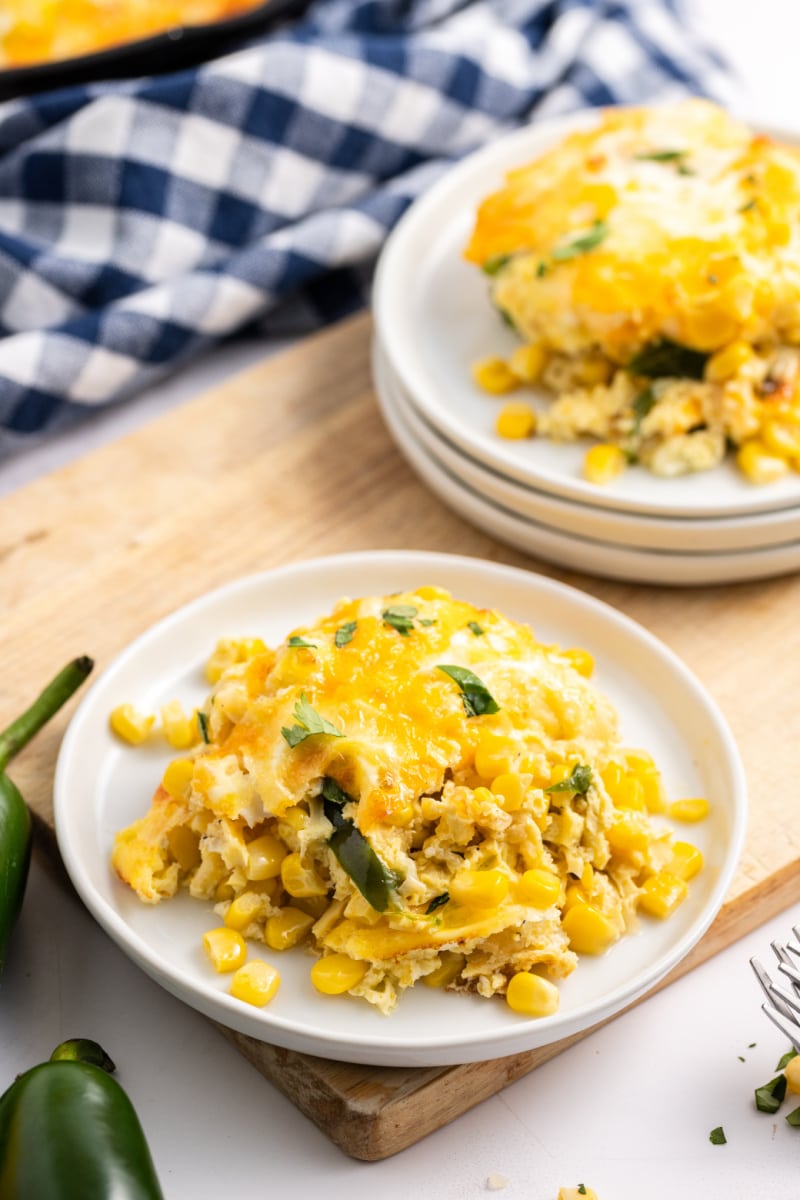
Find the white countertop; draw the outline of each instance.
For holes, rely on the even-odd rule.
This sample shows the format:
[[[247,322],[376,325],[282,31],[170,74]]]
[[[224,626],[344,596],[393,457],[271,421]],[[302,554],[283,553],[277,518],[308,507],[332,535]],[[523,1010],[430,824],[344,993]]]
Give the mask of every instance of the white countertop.
[[[747,961],[754,953],[771,967],[770,939],[785,939],[800,920],[799,903],[708,963],[417,1145],[382,1164],[350,1161],[266,1081],[200,1016],[171,997],[128,961],[69,892],[35,859],[20,923],[0,986],[0,1087],[69,1036],[90,1036],[104,1044],[118,1064],[118,1074],[142,1120],[167,1200],[211,1200],[219,1195],[362,1200],[463,1200],[485,1196],[490,1176],[504,1176],[507,1186],[495,1193],[509,1200],[555,1200],[560,1186],[586,1183],[604,1200],[767,1200],[797,1194],[800,1132],[785,1125],[788,1102],[777,1118],[757,1113],[752,1090],[769,1079],[788,1043],[760,1012],[760,993]],[[786,0],[688,0],[738,65],[751,93],[750,111],[766,123],[798,124],[796,50],[800,42],[800,10]],[[2,494],[175,405],[262,356],[267,348],[252,338],[222,347],[145,397],[59,440],[27,451],[0,469]],[[707,1134],[721,1124],[728,1145],[711,1146]]]

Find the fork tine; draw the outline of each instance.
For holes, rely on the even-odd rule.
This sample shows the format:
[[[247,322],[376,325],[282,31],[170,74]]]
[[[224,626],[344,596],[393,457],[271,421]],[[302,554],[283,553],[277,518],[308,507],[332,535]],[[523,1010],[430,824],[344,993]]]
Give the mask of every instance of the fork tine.
[[[789,1040],[795,1049],[800,1053],[800,1028],[795,1021],[788,1018],[768,1004],[763,1004],[762,1009],[767,1016],[784,1034]]]
[[[779,964],[779,970],[790,979],[796,988],[800,988],[800,965],[796,966],[791,963],[784,962]]]
[[[800,995],[792,989],[791,993],[788,989],[783,988],[776,984],[771,984],[770,989],[769,988],[771,1001],[776,1007],[782,1007],[788,1016],[797,1021],[798,1017],[794,1014],[800,1014]],[[782,1002],[779,1006],[778,1001]]]
[[[780,963],[785,963],[790,961],[786,948],[784,947],[776,941],[771,941],[770,946],[779,962]]]
[[[770,977],[756,958],[750,958],[750,964],[760,984],[770,1006],[774,1006],[786,1019],[793,1022],[795,1018],[792,1006],[781,997],[780,991],[776,992],[775,986]]]

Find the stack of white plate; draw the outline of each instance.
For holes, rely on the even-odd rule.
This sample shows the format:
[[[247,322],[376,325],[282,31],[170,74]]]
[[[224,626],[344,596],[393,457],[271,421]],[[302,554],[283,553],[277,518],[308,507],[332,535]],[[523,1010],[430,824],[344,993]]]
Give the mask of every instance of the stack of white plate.
[[[495,354],[506,358],[519,343],[514,333],[503,326],[489,300],[487,280],[462,257],[479,201],[500,185],[507,170],[531,160],[573,128],[593,123],[596,114],[584,112],[517,131],[462,161],[411,207],[386,243],[377,271],[373,301],[375,322],[374,377],[382,414],[398,446],[427,485],[450,507],[477,526],[521,550],[573,570],[644,583],[694,585],[762,578],[800,570],[800,474],[794,473],[771,485],[752,486],[729,461],[714,470],[675,479],[662,479],[639,467],[630,468],[608,486],[588,484],[580,472],[587,444],[558,445],[544,439],[503,440],[494,431],[497,412],[506,399],[487,396],[472,381],[470,367],[475,361]]]

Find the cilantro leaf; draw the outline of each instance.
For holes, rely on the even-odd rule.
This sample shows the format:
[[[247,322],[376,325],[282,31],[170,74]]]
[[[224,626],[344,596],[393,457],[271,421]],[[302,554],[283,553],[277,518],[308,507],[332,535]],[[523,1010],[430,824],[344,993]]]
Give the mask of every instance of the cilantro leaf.
[[[344,733],[318,714],[314,708],[308,703],[305,693],[301,693],[300,699],[295,703],[294,714],[298,723],[290,727],[282,727],[281,732],[288,745],[293,748],[308,737],[317,734],[323,734],[339,737],[345,737]]]
[[[585,1185],[583,1183],[579,1183],[577,1190],[579,1195],[588,1195]]]
[[[638,432],[639,427],[646,416],[651,412],[657,401],[653,387],[649,386],[637,394],[633,401],[632,406],[634,417],[634,431]]]
[[[500,708],[482,681],[470,670],[458,666],[437,664],[437,669],[443,672],[452,678],[460,688],[462,695],[462,699],[467,717],[479,716],[499,712]]]
[[[429,627],[437,624],[437,620],[433,618],[420,618],[418,623],[422,626]]]
[[[800,1107],[796,1108],[786,1116],[786,1122],[791,1126],[796,1127],[800,1127]]]
[[[197,721],[202,740],[205,744],[209,744],[210,740],[208,726],[208,715],[204,712],[197,709]]]
[[[448,892],[444,892],[432,898],[425,911],[426,915],[428,915],[432,913],[449,902],[450,897]]]
[[[287,641],[287,646],[291,648],[317,648],[316,644],[311,643],[307,641],[299,635],[294,635]]]
[[[798,1052],[793,1049],[791,1049],[782,1056],[777,1065],[776,1069],[780,1071],[783,1070],[792,1059],[797,1056]]]
[[[552,259],[557,262],[568,260],[590,251],[603,242],[609,236],[610,228],[605,221],[597,220],[588,232],[563,245],[556,247],[552,252]]]
[[[547,793],[562,792],[573,792],[580,795],[585,795],[592,783],[593,775],[592,768],[584,764],[577,764],[573,768],[569,777],[544,789]]]
[[[468,622],[468,627],[472,632],[476,636],[482,636],[484,632],[483,628],[475,621]]]
[[[713,1128],[709,1135],[709,1141],[715,1145],[720,1145],[727,1144],[727,1139],[724,1133],[723,1126]]]
[[[414,618],[417,614],[418,610],[415,606],[402,604],[389,607],[382,612],[383,622],[393,628],[403,636],[407,637],[414,627]]]
[[[768,1083],[759,1088],[755,1089],[755,1101],[756,1107],[759,1111],[772,1114],[777,1112],[786,1094],[787,1083],[786,1076],[782,1074],[777,1076]]]
[[[335,634],[334,641],[337,648],[341,648],[350,643],[357,628],[357,621],[353,620],[342,624],[337,630]]]

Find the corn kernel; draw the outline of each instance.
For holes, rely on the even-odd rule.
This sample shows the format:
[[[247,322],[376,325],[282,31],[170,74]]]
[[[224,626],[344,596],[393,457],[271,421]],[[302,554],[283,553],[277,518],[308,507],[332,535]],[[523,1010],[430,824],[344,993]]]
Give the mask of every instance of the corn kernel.
[[[491,357],[479,361],[473,365],[472,374],[475,383],[484,391],[494,395],[502,395],[514,390],[519,386],[519,380],[504,360],[498,357]]]
[[[199,729],[195,721],[190,717],[186,715],[179,700],[174,700],[162,706],[160,710],[161,726],[165,737],[170,746],[176,749],[187,749],[197,742],[199,735]]]
[[[123,704],[114,708],[109,715],[109,721],[111,729],[118,737],[132,745],[141,744],[147,737],[155,722],[155,716],[142,714],[131,704]]]
[[[672,844],[671,851],[671,857],[665,868],[669,873],[687,881],[692,879],[702,869],[704,862],[703,856],[700,850],[692,844],[681,841],[677,841]]]
[[[675,801],[669,805],[668,813],[671,818],[678,821],[690,823],[698,822],[706,818],[710,810],[709,802],[703,798],[689,798]]]
[[[608,443],[600,443],[590,448],[584,457],[583,470],[584,477],[590,482],[597,485],[603,485],[609,483],[623,472],[628,464],[625,454],[618,446]]]
[[[643,783],[635,775],[624,775],[619,782],[612,798],[616,808],[636,811],[645,811],[646,807]]]
[[[493,780],[491,786],[491,792],[500,799],[503,809],[508,812],[515,812],[519,810],[525,800],[525,789],[519,775],[512,773],[503,773]]]
[[[539,379],[546,364],[547,356],[545,351],[541,344],[529,344],[517,348],[512,354],[509,360],[508,365],[513,375],[523,383],[534,383]]]
[[[777,481],[788,473],[789,466],[785,458],[775,454],[768,449],[764,442],[756,439],[752,439],[743,443],[737,452],[736,461],[741,471],[749,481],[755,484],[765,484]]]
[[[298,806],[292,806],[280,815],[279,820],[287,823],[295,832],[299,832],[304,828],[308,818],[308,814],[303,809]]]
[[[600,772],[601,778],[608,793],[613,798],[625,774],[625,772],[620,764],[612,761],[607,764]]]
[[[238,662],[244,662],[266,652],[266,646],[261,638],[241,638],[239,639],[222,639],[218,642],[212,655],[206,663],[205,673],[209,682],[216,683],[227,668]]]
[[[247,870],[247,878],[253,880],[263,880],[277,877],[281,872],[281,865],[287,853],[286,847],[278,838],[271,834],[264,834],[247,844],[248,859]]]
[[[451,899],[457,904],[478,909],[495,908],[505,899],[509,890],[509,878],[504,872],[496,868],[480,870],[466,868],[456,872],[451,882],[449,890]]]
[[[162,785],[172,798],[181,798],[190,792],[194,769],[194,765],[191,759],[176,759],[169,763],[162,778]]]
[[[504,405],[497,417],[495,425],[496,432],[499,436],[509,440],[521,440],[532,436],[536,427],[536,415],[533,409],[529,405],[522,402],[512,402]]]
[[[241,933],[255,920],[262,910],[264,901],[258,893],[248,891],[242,893],[232,900],[224,916],[224,922],[225,926]]]
[[[563,655],[569,662],[572,667],[581,675],[586,678],[590,678],[594,672],[595,664],[593,656],[586,650],[578,648],[574,648],[563,651]]]
[[[391,807],[387,809],[385,816],[386,823],[394,827],[403,828],[409,825],[416,815],[416,809],[414,803],[410,800],[396,800]]]
[[[796,1055],[789,1060],[784,1070],[787,1082],[787,1090],[791,1093],[796,1094],[800,1094],[800,1055]]]
[[[184,825],[178,825],[169,830],[166,836],[170,853],[184,871],[191,871],[200,864],[201,858],[199,847],[199,835]]]
[[[280,873],[284,888],[289,895],[302,898],[327,895],[327,887],[316,871],[312,866],[304,864],[299,853],[290,853],[285,856],[280,865]]]
[[[557,987],[549,981],[538,975],[528,972],[518,972],[508,982],[506,993],[507,1004],[513,1011],[525,1016],[534,1017],[541,1017],[553,1014],[558,1010],[560,997]]]
[[[284,950],[299,943],[314,923],[314,917],[294,907],[286,907],[279,913],[269,917],[266,923],[265,932],[265,941],[273,950]]]
[[[565,890],[565,898],[563,908],[564,914],[571,908],[580,903],[589,903],[590,897],[582,886],[578,883],[570,883]]]
[[[345,993],[360,983],[367,971],[368,966],[365,962],[354,960],[343,954],[332,954],[323,957],[316,961],[311,969],[311,980],[315,988],[320,992],[327,995],[337,995]]]
[[[587,903],[576,903],[565,914],[562,921],[562,927],[569,940],[570,948],[578,954],[602,954],[619,937],[616,928],[608,918],[594,906]]]
[[[274,967],[260,960],[253,960],[237,969],[231,979],[230,994],[246,1003],[259,1007],[263,1007],[272,1000],[278,989],[280,982],[280,975]]]
[[[560,894],[561,886],[559,878],[550,871],[539,868],[533,868],[524,872],[516,886],[516,897],[519,902],[543,910],[549,908],[557,902]]]
[[[608,383],[614,370],[613,366],[609,360],[600,355],[589,355],[575,362],[575,373],[580,383],[587,387],[591,387]]]
[[[241,966],[245,961],[247,952],[245,942],[240,932],[226,927],[221,927],[204,933],[202,939],[204,948],[212,964],[217,972],[222,973],[232,971]]]
[[[440,965],[431,972],[422,977],[422,981],[426,986],[434,988],[446,988],[457,978],[464,964],[464,956],[453,952],[445,951],[440,954]]]
[[[761,429],[761,437],[767,450],[782,458],[792,459],[800,455],[800,424],[790,421],[775,419],[766,420]]]
[[[517,756],[515,743],[509,739],[485,730],[481,735],[475,754],[475,769],[478,775],[484,780],[491,781],[499,775],[512,772]]]
[[[632,811],[627,811],[615,818],[606,835],[611,849],[620,856],[635,861],[637,856],[645,853],[648,849],[650,837],[649,829],[638,812]]]
[[[754,354],[751,346],[743,341],[735,341],[713,354],[708,360],[705,367],[704,376],[707,381],[714,382],[722,382],[736,377],[744,365],[752,360]]]
[[[685,898],[687,894],[687,883],[682,879],[666,871],[660,871],[645,881],[638,899],[638,907],[649,914],[663,919],[670,916],[675,909]]]

